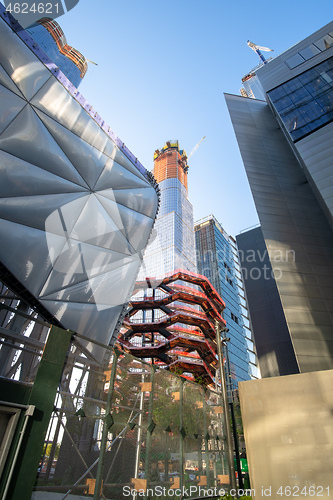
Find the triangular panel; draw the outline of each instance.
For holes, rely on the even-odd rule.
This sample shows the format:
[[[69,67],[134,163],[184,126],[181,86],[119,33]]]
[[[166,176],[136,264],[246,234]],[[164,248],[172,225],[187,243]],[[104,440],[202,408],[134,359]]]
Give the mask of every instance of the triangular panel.
[[[108,213],[114,211],[114,205],[116,205],[118,217],[120,216],[122,223],[122,231],[133,248],[139,252],[144,249],[152,226],[152,219],[139,213],[117,204],[108,199],[96,194],[99,200]]]
[[[23,196],[29,196],[66,193],[85,192],[89,190],[64,179],[14,156],[1,150],[0,152],[0,175],[2,179],[0,186],[0,197]],[[24,177],[24,182],[21,181]]]
[[[56,234],[65,237],[71,230],[83,208],[89,196],[83,193],[67,194],[41,195],[30,197],[22,197],[0,198],[0,218],[3,219],[44,231],[44,239],[45,233]]]
[[[31,101],[31,104],[42,111],[94,147],[110,157],[115,146],[112,141],[93,119],[57,80],[53,79],[45,84]]]
[[[98,150],[90,145],[61,125],[40,111],[36,109],[36,112],[58,144],[79,173],[84,179],[92,189],[105,166],[111,160]]]
[[[125,155],[122,151],[117,148],[115,148],[111,156],[112,159],[119,164],[131,172],[138,177],[143,181],[150,186],[149,182],[134,165]]]
[[[40,300],[42,305],[67,328],[84,335],[105,345],[109,345],[113,332],[124,306],[113,306],[115,307],[106,306],[98,308],[98,315],[96,304],[89,304],[49,301]],[[102,359],[101,351],[105,351],[94,344],[86,343],[86,348],[98,359]],[[81,344],[83,342],[80,338]]]
[[[74,239],[94,245],[130,255],[134,252],[124,235],[120,217],[115,204],[112,211],[106,211],[96,198],[96,195],[91,195],[89,200],[72,230],[70,236]],[[89,215],[92,213],[95,214],[93,218]],[[116,225],[119,221],[120,226]]]
[[[48,79],[52,76],[50,72],[45,66],[8,26],[1,22],[0,33],[0,63],[19,89],[28,100],[35,94]]]
[[[130,189],[143,188],[152,187],[144,181],[114,161],[110,160],[105,167],[94,188],[97,191],[107,189],[121,189],[125,188]]]
[[[145,215],[152,218],[155,216],[157,207],[157,197],[155,191],[152,187],[144,189],[118,189],[120,190],[112,189],[106,190],[96,193],[113,201]]]
[[[132,262],[135,257],[104,249],[74,240],[68,240],[64,246],[61,253],[54,263],[53,268],[41,292],[41,296],[45,297],[68,286],[72,286],[78,283],[86,281],[92,278],[109,272],[117,268]]]
[[[47,242],[43,231],[8,221],[0,219],[0,237],[1,241],[0,252],[0,260],[11,272],[33,295],[37,297],[41,288],[41,284],[47,277],[52,267],[52,259],[59,254],[66,240],[62,237],[57,235],[50,235]]]
[[[3,133],[0,137],[0,148],[20,158],[48,171],[84,187],[88,187],[82,178],[73,166],[30,106],[26,106]]]
[[[6,72],[0,64],[0,84],[7,88],[9,90],[17,95],[22,98],[24,98],[23,94],[22,94],[18,88],[14,83]]]
[[[4,130],[23,108],[23,107],[27,105],[27,102],[19,97],[15,94],[3,86],[0,85],[0,135]]]
[[[47,296],[42,296],[43,300],[52,300],[65,302],[88,303],[94,303],[97,307],[108,305],[113,306],[122,305],[129,300],[128,295],[133,279],[136,275],[141,263],[137,256],[132,258],[129,263],[121,265],[105,274],[94,277],[65,288]]]

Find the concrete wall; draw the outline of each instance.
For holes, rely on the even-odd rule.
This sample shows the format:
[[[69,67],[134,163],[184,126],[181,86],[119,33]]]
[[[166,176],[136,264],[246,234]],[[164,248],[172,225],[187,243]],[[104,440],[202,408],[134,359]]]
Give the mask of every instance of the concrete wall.
[[[311,498],[331,498],[333,490],[333,370],[284,376],[239,383],[239,390],[251,484],[251,488],[255,490],[254,498],[282,499],[288,497]]]

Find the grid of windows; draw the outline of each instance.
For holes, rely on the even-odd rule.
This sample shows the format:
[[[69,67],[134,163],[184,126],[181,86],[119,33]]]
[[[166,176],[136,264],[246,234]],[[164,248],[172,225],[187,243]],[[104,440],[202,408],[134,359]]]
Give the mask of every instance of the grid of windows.
[[[269,97],[294,142],[301,139],[305,136],[332,121],[333,121],[333,56],[325,61],[317,65],[267,93]]]
[[[45,26],[39,24],[26,30],[37,43],[40,47],[59,68],[76,88],[78,87],[87,70],[87,60],[75,49],[67,45],[65,36],[58,24],[54,21],[47,22],[47,19],[45,22]],[[47,31],[52,29],[52,32]]]
[[[243,295],[243,287],[236,243],[221,227],[212,215],[211,216],[195,224],[195,235],[197,255],[197,263],[198,273],[205,275],[210,281],[227,305],[223,315],[226,321],[229,332],[227,336],[231,339],[225,352],[227,362],[226,367],[229,391],[236,389],[239,381],[248,380],[253,376],[258,376],[256,357],[253,350],[252,334],[247,316],[246,300]]]
[[[144,280],[147,276],[151,277],[160,278],[178,269],[184,269],[192,272],[196,272],[195,250],[195,243],[193,225],[193,207],[187,197],[187,191],[183,184],[177,178],[163,180],[159,183],[160,193],[161,193],[159,213],[154,226],[154,233],[145,251],[143,262],[139,273],[138,280]]]
[[[296,67],[320,53],[328,49],[333,46],[333,32],[331,32],[317,40],[314,43],[303,49],[290,58],[285,61],[285,62],[290,69],[292,69]]]

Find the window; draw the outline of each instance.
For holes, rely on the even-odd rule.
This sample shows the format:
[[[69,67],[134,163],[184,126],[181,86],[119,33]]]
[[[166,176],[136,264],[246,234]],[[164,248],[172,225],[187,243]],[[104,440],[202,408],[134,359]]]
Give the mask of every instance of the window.
[[[273,90],[267,93],[270,99],[294,142],[298,141],[313,131],[332,121],[333,121],[333,57],[332,57],[308,70]]]
[[[231,314],[231,318],[235,323],[239,324],[239,321],[237,316],[232,313]]]
[[[224,263],[224,267],[230,272],[231,272],[231,269],[225,261]]]
[[[330,33],[318,40],[309,46],[303,49],[299,52],[285,61],[286,65],[291,69],[295,68],[304,62],[310,59],[321,52],[333,46],[333,38],[332,33]]]
[[[226,281],[232,286],[233,286],[233,282],[227,275],[226,277]]]

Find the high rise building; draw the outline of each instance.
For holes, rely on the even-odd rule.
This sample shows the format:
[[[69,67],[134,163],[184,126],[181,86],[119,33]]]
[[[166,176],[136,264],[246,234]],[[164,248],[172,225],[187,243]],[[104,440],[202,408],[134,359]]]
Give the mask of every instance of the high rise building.
[[[179,148],[178,141],[167,141],[163,148],[155,151],[153,174],[159,184],[160,194],[160,206],[154,227],[154,234],[145,252],[134,295],[118,341],[122,349],[138,357],[154,359],[154,363],[166,365],[171,370],[178,370],[205,384],[215,384],[215,371],[217,367],[216,346],[216,320],[222,329],[227,326],[222,316],[225,304],[205,277],[196,274],[195,242],[193,225],[193,209],[188,197],[188,186],[187,181],[188,169],[186,153]]]
[[[65,35],[58,23],[50,18],[43,18],[34,25],[26,30],[40,47],[74,85],[78,87],[86,73],[88,67],[88,63],[84,56],[76,49],[68,45]]]
[[[243,87],[240,90],[242,96],[251,98],[264,100],[265,96],[264,92],[259,80],[256,75],[256,70],[260,68],[264,64],[262,63],[253,69],[242,78]]]
[[[226,99],[261,224],[263,236],[286,323],[289,337],[287,357],[295,356],[298,370],[304,372],[333,368],[333,216],[333,21],[258,69],[255,74],[264,89],[266,102],[227,94]],[[260,273],[264,271],[258,249],[247,247],[247,251],[251,250],[253,267],[257,267]],[[265,346],[266,356],[269,352],[273,363],[276,345]]]
[[[214,216],[211,215],[195,223],[195,232],[197,263],[198,272],[207,277],[214,287],[224,300],[226,307],[223,314],[230,332],[224,335],[231,338],[225,351],[228,386],[229,392],[237,389],[238,381],[249,380],[259,376],[249,317],[238,255],[237,245],[235,239],[228,235]]]
[[[178,269],[194,272],[196,271],[195,252],[195,243],[193,225],[193,208],[188,198],[188,185],[187,181],[188,173],[187,157],[185,151],[180,149],[177,141],[168,141],[162,149],[157,149],[154,154],[154,166],[153,173],[156,180],[159,184],[160,192],[160,206],[158,215],[154,226],[155,234],[145,252],[144,261],[138,280],[143,280],[147,277],[163,278],[166,274],[171,273]]]

